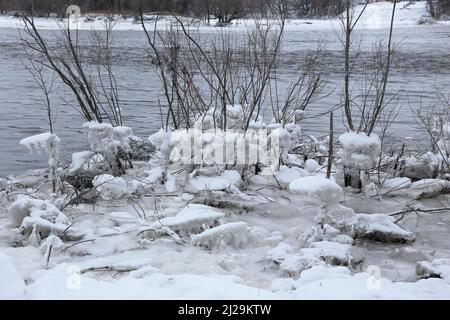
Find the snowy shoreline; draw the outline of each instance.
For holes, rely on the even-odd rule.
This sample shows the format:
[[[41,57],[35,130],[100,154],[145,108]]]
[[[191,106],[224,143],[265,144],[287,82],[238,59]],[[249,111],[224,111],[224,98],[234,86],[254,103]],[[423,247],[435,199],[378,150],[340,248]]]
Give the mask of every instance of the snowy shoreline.
[[[425,1],[415,2],[404,1],[398,3],[398,9],[394,24],[396,28],[423,27],[428,23],[418,24],[422,17],[427,16]],[[392,9],[392,3],[388,2],[377,2],[370,3],[362,16],[357,29],[384,29],[389,27],[389,16]],[[288,19],[286,22],[286,31],[315,30],[340,30],[341,26],[339,20],[335,18],[333,19]],[[232,22],[229,26],[223,27],[216,27],[213,20],[209,26],[207,23],[194,21],[190,18],[184,18],[184,22],[201,31],[205,32],[219,29],[232,31],[233,30],[239,30],[253,25],[255,21],[251,19],[239,19]],[[101,16],[94,16],[90,19],[86,16],[81,16],[83,17],[71,19],[70,24],[71,28],[81,30],[100,30],[104,29],[104,22],[106,18]],[[142,31],[142,27],[139,22],[135,22],[133,18],[116,18],[115,31]],[[67,24],[67,19],[45,18],[35,18],[36,25],[39,29],[46,30],[58,30],[61,23]],[[21,20],[12,16],[0,15],[0,28],[19,28],[23,27]],[[170,26],[174,19],[169,16],[161,16],[156,27],[161,30],[166,29]],[[450,21],[435,21],[436,25],[450,25]],[[355,7],[355,15],[362,9],[363,5],[359,5]],[[145,16],[151,21],[156,17],[154,16]]]
[[[448,213],[409,214],[397,225],[387,214],[412,206],[420,210],[436,207],[449,199],[446,192],[450,187],[448,180],[428,179],[413,182],[407,178],[388,179],[380,186],[370,183],[361,195],[338,185],[339,175],[334,173],[332,180],[326,180],[324,168],[311,159],[300,165],[282,166],[275,176],[250,175],[245,187],[239,171],[205,166],[187,176],[172,164],[165,183],[161,184],[164,165],[158,162],[164,158],[164,135],[160,132],[148,138],[157,148],[150,161],[138,161],[120,177],[100,173],[101,157],[88,159],[89,151],[75,153],[69,169],[58,169],[59,175],[97,172],[90,193],[94,203],[70,204],[70,193],[51,194],[48,170],[33,172],[1,181],[0,216],[0,297],[10,299],[330,299],[450,299],[449,267],[450,253],[447,243],[449,228]],[[368,139],[344,133],[341,144],[351,153]],[[41,135],[21,141],[29,149],[46,148],[47,144],[40,141],[57,139],[50,135]],[[106,147],[91,133],[88,138],[94,151]],[[125,128],[118,128],[120,143],[126,143],[131,131]],[[106,125],[88,124],[85,129],[109,129]],[[378,144],[373,136],[369,142]]]
[[[0,298],[11,299],[418,299],[450,299],[450,159],[446,150],[450,150],[450,120],[434,121],[431,131],[435,147],[420,153],[402,150],[383,150],[383,137],[365,123],[365,131],[333,129],[333,114],[330,115],[330,136],[305,135],[305,109],[298,103],[293,108],[273,109],[273,119],[263,119],[249,103],[230,103],[223,99],[222,104],[188,109],[193,113],[173,115],[173,127],[169,122],[157,132],[143,138],[134,135],[133,128],[124,126],[120,107],[90,104],[91,109],[82,108],[86,121],[83,125],[85,148],[73,151],[69,163],[61,161],[60,147],[71,140],[60,138],[51,125],[52,108],[48,105],[49,131],[23,138],[19,144],[33,154],[40,153],[47,156],[48,167],[0,179]],[[362,28],[385,28],[382,19],[393,6],[386,3],[372,4],[361,22]],[[424,10],[422,2],[401,7],[397,22],[403,27],[416,25]],[[287,30],[299,30],[305,27],[335,28],[337,20],[309,24],[304,21],[289,22]],[[55,21],[36,19],[40,29],[55,28]],[[78,24],[79,29],[89,29],[102,23],[98,21]],[[129,21],[117,24],[122,31],[135,26]],[[6,26],[12,21],[0,18],[0,25]],[[169,21],[164,19],[159,26],[164,29]],[[415,10],[416,15],[406,14],[408,10]],[[75,82],[85,88],[76,76]]]

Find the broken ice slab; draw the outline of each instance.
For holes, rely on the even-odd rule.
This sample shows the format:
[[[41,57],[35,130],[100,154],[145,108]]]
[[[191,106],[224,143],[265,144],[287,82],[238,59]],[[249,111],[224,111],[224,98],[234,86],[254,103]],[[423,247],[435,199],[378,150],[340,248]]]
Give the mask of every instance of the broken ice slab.
[[[393,217],[385,214],[356,214],[349,219],[339,223],[339,228],[351,233],[354,238],[365,239],[383,242],[399,242],[403,243],[407,242],[411,242],[415,240],[415,233],[406,230],[396,224]]]

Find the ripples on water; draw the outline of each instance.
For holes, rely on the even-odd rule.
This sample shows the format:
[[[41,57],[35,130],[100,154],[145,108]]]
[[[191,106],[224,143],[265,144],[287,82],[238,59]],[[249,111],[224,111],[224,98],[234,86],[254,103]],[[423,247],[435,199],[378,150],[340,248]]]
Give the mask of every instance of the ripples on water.
[[[450,95],[450,27],[436,26],[422,26],[395,30],[395,38],[399,45],[395,62],[392,67],[389,88],[392,92],[400,92],[399,104],[402,108],[391,129],[392,135],[401,140],[408,136],[424,139],[424,133],[420,132],[412,116],[411,108],[423,107],[428,108],[438,103],[435,93],[435,87]],[[47,127],[42,94],[23,66],[20,59],[22,53],[18,31],[14,29],[0,29],[0,176],[45,166],[45,156],[30,155],[17,143],[22,138],[45,131]],[[157,100],[161,93],[160,81],[148,64],[148,53],[143,32],[122,31],[115,34],[116,57],[114,66],[120,88],[125,124],[131,126],[137,135],[146,137],[160,128],[161,121]],[[318,40],[326,42],[325,48],[321,57],[319,67],[323,70],[322,77],[327,83],[326,91],[332,93],[325,98],[311,106],[308,112],[309,119],[304,121],[305,132],[320,135],[328,134],[328,117],[313,117],[327,111],[341,99],[343,73],[342,50],[335,33],[324,31],[287,31],[285,37],[280,72],[280,84],[286,86],[292,77],[292,65],[299,62],[308,52],[317,48]],[[86,148],[81,128],[83,121],[79,114],[69,106],[64,98],[71,96],[62,85],[54,84],[53,105],[56,115],[55,130],[62,140],[62,156],[70,160],[70,153],[75,150],[82,150]],[[364,41],[361,45],[361,62],[368,58],[374,42],[380,39],[380,30],[372,31],[366,29]],[[360,87],[363,79],[356,74],[363,69],[363,63],[358,63],[355,72],[355,91]],[[342,129],[342,122],[338,115],[336,123],[337,130]],[[58,31],[42,31],[48,38]],[[266,111],[266,116],[270,116],[270,112]]]

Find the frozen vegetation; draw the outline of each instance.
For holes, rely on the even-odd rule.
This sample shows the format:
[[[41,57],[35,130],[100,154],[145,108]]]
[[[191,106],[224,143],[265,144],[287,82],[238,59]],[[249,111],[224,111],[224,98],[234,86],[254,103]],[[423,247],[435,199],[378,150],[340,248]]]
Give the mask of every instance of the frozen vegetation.
[[[445,180],[427,179],[413,182],[408,178],[395,178],[383,183],[383,194],[370,195],[371,188],[380,188],[375,179],[365,182],[361,193],[355,193],[351,187],[343,188],[339,170],[328,180],[322,167],[303,162],[302,155],[287,153],[302,165],[282,166],[275,176],[259,176],[248,172],[244,181],[238,171],[224,168],[204,166],[191,173],[180,170],[180,166],[162,155],[169,136],[161,136],[159,144],[151,137],[156,146],[150,161],[133,161],[133,166],[120,176],[111,174],[113,168],[100,170],[119,145],[125,143],[121,135],[115,139],[108,126],[97,126],[94,132],[91,125],[85,128],[91,150],[74,154],[72,163],[65,169],[58,167],[57,174],[60,187],[56,193],[51,193],[47,172],[40,170],[2,180],[1,202],[0,257],[2,298],[146,298],[153,299],[176,298],[251,298],[256,299],[341,298],[449,298],[450,286],[449,280],[448,211],[426,212],[447,200]],[[376,138],[361,138],[357,135],[347,134],[340,138],[344,151],[340,162],[363,168],[380,156]],[[65,175],[88,173],[91,184],[79,189],[64,179]],[[47,145],[48,134],[21,141],[27,148]],[[167,192],[167,184],[172,182],[175,186]]]
[[[274,110],[272,119],[256,115],[250,104],[227,103],[215,108],[201,106],[199,96],[188,115],[177,115],[182,121],[171,120],[171,108],[163,117],[163,129],[138,138],[128,126],[101,117],[101,113],[121,113],[116,105],[109,110],[98,100],[86,100],[103,111],[79,127],[85,132],[86,150],[77,150],[66,164],[60,159],[59,146],[69,142],[59,138],[55,133],[47,132],[20,140],[20,144],[29,152],[46,152],[49,167],[0,179],[0,298],[15,299],[382,299],[450,299],[450,213],[448,152],[449,128],[447,121],[436,121],[430,131],[436,147],[421,153],[416,150],[387,150],[383,132],[362,123],[361,129],[334,132],[332,114],[329,136],[323,137],[303,134],[304,118],[308,110],[301,107]],[[422,2],[408,5],[413,14],[407,15],[401,11],[397,18],[406,26],[424,6]],[[393,5],[382,3],[368,6],[368,14],[360,23],[370,23],[371,11],[377,8],[390,14]],[[196,140],[201,154],[190,153],[186,147]],[[264,148],[252,139],[262,132],[262,140],[271,142]],[[324,28],[337,21],[319,21],[312,23]],[[244,160],[237,158],[241,147],[249,152]],[[317,84],[314,76],[304,76],[304,83]],[[219,78],[217,92],[223,92],[223,78]],[[267,163],[263,156],[264,151],[274,162]],[[37,23],[51,28],[50,22],[43,20]],[[267,54],[265,63],[271,65],[271,55]],[[220,154],[226,162],[214,162]],[[13,22],[2,17],[1,24]],[[199,50],[205,60],[210,57]],[[88,97],[80,94],[80,102]],[[406,3],[397,5],[406,10]]]

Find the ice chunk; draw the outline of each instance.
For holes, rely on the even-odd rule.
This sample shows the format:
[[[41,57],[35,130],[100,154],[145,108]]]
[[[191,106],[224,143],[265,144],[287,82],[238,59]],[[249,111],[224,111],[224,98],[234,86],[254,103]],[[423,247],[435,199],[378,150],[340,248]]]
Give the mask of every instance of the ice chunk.
[[[404,194],[407,188],[411,187],[411,179],[406,177],[399,177],[401,178],[397,178],[387,179],[383,181],[382,182],[379,190],[378,193],[383,195],[392,196]]]
[[[112,220],[119,225],[122,224],[135,223],[138,221],[136,217],[127,212],[111,212],[109,216],[111,220]]]
[[[422,261],[417,263],[416,269],[416,273],[420,276],[425,278],[436,277],[441,278],[445,280],[450,284],[450,259],[435,259],[430,262],[428,261]]]
[[[70,224],[69,219],[57,208],[49,202],[25,196],[20,196],[8,209],[11,222],[13,226],[20,226],[20,231],[29,234],[34,230],[35,230],[39,233],[41,237],[46,237],[51,234],[58,234],[66,230]]]
[[[200,204],[189,204],[181,210],[176,216],[163,218],[155,222],[151,225],[151,229],[157,230],[161,230],[165,227],[167,227],[181,235],[185,235],[196,232],[201,232],[207,227],[212,227],[217,225],[218,221],[224,217],[223,213],[212,207]]]
[[[310,282],[319,281],[323,279],[345,279],[349,278],[351,274],[350,270],[346,267],[342,266],[329,266],[319,265],[306,270],[301,273],[299,278],[296,282],[296,286],[300,286]]]
[[[267,259],[276,263],[280,263],[285,260],[288,256],[290,256],[294,249],[292,246],[286,243],[282,242],[276,247],[272,249],[267,252]]]
[[[442,192],[449,187],[449,182],[445,180],[435,179],[425,179],[414,182],[411,185],[408,191],[407,189],[407,194],[415,199],[426,198],[430,198],[434,197]]]
[[[319,201],[320,202],[328,204],[335,204],[342,200],[343,194],[341,187],[337,185],[334,181],[318,176],[309,176],[296,179],[289,184],[289,189],[293,192],[307,197],[315,202]]]
[[[351,218],[341,223],[343,228],[352,233],[355,238],[363,238],[376,241],[391,242],[410,242],[414,241],[415,237],[414,233],[406,230],[394,223],[394,218],[385,214],[356,214]]]
[[[245,247],[248,241],[248,235],[247,224],[244,222],[232,222],[230,223],[224,224],[207,230],[197,235],[194,235],[191,239],[191,244],[201,246],[207,249],[221,249],[227,246],[231,246],[235,248],[241,248]]]
[[[284,184],[288,184],[294,180],[303,177],[308,176],[308,172],[306,170],[296,167],[288,168],[290,167],[285,166],[281,166],[276,176],[276,178],[280,183]]]
[[[441,159],[436,155],[430,152],[428,152],[423,155],[415,156],[410,156],[405,158],[404,172],[404,176],[413,179],[420,179],[433,178],[437,175],[441,161]]]
[[[313,173],[320,169],[321,167],[318,162],[313,159],[307,159],[305,163],[305,170],[309,172],[309,173]]]
[[[199,191],[216,190],[223,190],[228,188],[233,185],[238,186],[242,182],[240,174],[234,170],[226,170],[219,176],[215,176],[211,177],[207,176],[200,176],[190,179],[190,185],[191,189],[195,192]]]
[[[327,241],[312,242],[310,248],[303,248],[299,250],[299,252],[286,258],[280,265],[280,269],[291,276],[297,276],[303,271],[315,266],[320,265],[326,266],[328,264],[332,265],[353,266],[363,261],[363,255],[361,249],[350,245]]]

